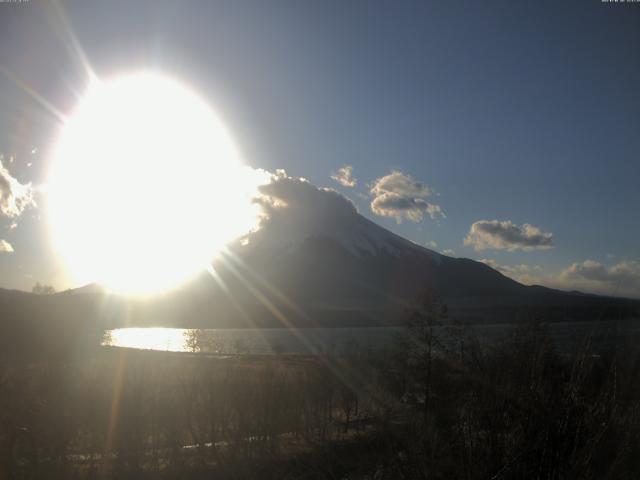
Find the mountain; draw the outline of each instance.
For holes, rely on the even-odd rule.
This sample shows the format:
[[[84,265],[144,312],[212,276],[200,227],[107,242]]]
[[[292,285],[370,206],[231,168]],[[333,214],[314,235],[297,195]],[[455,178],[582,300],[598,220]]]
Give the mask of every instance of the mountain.
[[[237,247],[215,266],[218,274],[233,292],[247,290],[247,281],[296,324],[313,325],[349,325],[392,324],[404,321],[407,311],[422,294],[433,293],[442,296],[448,305],[452,316],[459,320],[475,322],[510,321],[532,317],[554,320],[594,318],[602,316],[638,316],[640,302],[587,295],[576,292],[564,292],[543,287],[522,285],[483,263],[463,258],[455,258],[437,253],[398,236],[365,218],[352,208],[326,210],[317,206],[314,219],[306,211],[305,228],[286,228],[282,221],[276,220],[274,226],[266,225],[244,246]],[[250,304],[252,294],[244,297],[235,293],[237,297]],[[293,309],[283,297],[299,308]]]
[[[255,200],[263,207],[264,215],[259,228],[233,244],[213,263],[213,274],[205,273],[174,291],[152,298],[132,298],[109,294],[93,285],[49,296],[4,293],[0,296],[3,312],[27,324],[42,321],[48,325],[71,324],[83,329],[137,325],[165,325],[198,327],[357,326],[398,324],[404,321],[407,311],[422,294],[435,293],[443,297],[453,318],[466,322],[514,321],[535,317],[546,320],[573,320],[609,317],[639,317],[640,301],[610,298],[520,284],[486,265],[469,259],[449,257],[420,246],[389,231],[362,216],[347,198],[332,190],[319,188],[306,181],[279,173],[271,183],[262,187],[260,199]]]
[[[128,318],[136,324],[155,324],[201,326],[358,326],[400,324],[405,320],[407,310],[425,293],[438,294],[447,302],[452,317],[463,322],[517,321],[533,317],[548,320],[576,320],[589,318],[638,316],[640,302],[558,291],[540,286],[524,286],[482,263],[468,259],[445,256],[400,237],[362,216],[347,198],[330,189],[319,188],[304,180],[292,178],[280,171],[270,184],[263,186],[258,200],[265,214],[259,228],[231,245],[213,264],[213,274],[206,273],[187,285],[154,301],[126,303]],[[123,299],[110,297],[103,305],[102,317],[110,324],[122,317]]]

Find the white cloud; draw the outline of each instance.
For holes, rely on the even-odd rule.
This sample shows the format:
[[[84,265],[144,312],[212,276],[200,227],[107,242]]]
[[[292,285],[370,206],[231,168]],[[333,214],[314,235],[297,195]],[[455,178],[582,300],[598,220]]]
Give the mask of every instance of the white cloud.
[[[357,185],[357,179],[352,176],[353,172],[353,167],[350,165],[344,165],[335,172],[331,172],[331,178],[343,186],[352,188]]]
[[[430,241],[426,243],[426,247],[434,249],[438,247],[437,242],[433,241],[435,240],[430,240]]]
[[[19,217],[26,208],[35,206],[34,193],[31,184],[22,184],[15,178],[11,174],[2,164],[2,160],[0,157],[0,213],[5,216],[12,219]]]
[[[1,239],[0,240],[0,252],[10,253],[14,252],[14,250],[11,244],[5,240]]]
[[[515,224],[509,220],[504,221],[492,220],[483,220],[475,222],[471,226],[468,234],[464,241],[464,245],[471,246],[477,251],[488,249],[514,251],[520,250],[524,251],[543,250],[553,248],[553,234],[541,231],[539,228],[526,223],[521,226]]]
[[[562,271],[559,276],[559,283],[569,285],[573,289],[580,289],[606,295],[616,295],[640,297],[640,262],[625,260],[608,266],[592,260],[586,260],[579,263],[573,263]]]
[[[443,251],[442,249],[442,254],[449,256],[453,256],[455,255],[455,251],[452,249],[444,249]]]
[[[380,216],[394,217],[399,224],[404,219],[416,222],[422,221],[425,212],[433,219],[446,217],[440,206],[426,201],[425,199],[434,194],[433,190],[428,186],[399,171],[393,171],[392,173],[374,181],[370,189],[373,199],[370,206],[373,213]]]
[[[427,203],[427,207],[426,210],[432,219],[435,219],[439,217],[444,218],[446,218],[446,216],[439,205],[430,203]]]

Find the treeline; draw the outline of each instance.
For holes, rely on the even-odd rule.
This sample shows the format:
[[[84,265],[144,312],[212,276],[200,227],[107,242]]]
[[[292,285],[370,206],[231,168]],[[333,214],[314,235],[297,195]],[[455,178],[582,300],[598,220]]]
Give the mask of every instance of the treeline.
[[[404,420],[381,431],[386,451],[376,471],[380,478],[538,479],[600,479],[637,478],[640,473],[640,360],[637,350],[637,337],[621,341],[611,324],[605,324],[582,339],[581,345],[574,352],[559,354],[544,324],[533,322],[524,324],[502,341],[495,344],[481,343],[461,327],[449,324],[450,336],[446,338],[434,336],[434,327],[446,323],[446,307],[437,303],[426,303],[410,320],[404,344],[388,364],[385,384],[392,397],[405,399]],[[599,345],[597,351],[593,346],[596,339]]]
[[[632,342],[627,345],[611,343],[610,349],[594,351],[591,340],[603,332],[593,332],[573,354],[559,354],[543,324],[528,322],[498,343],[487,344],[448,320],[445,305],[429,298],[412,310],[406,330],[387,351],[372,351],[359,344],[327,357],[239,356],[226,358],[106,349],[95,358],[15,366],[3,365],[0,374],[0,478],[60,478],[417,479],[573,479],[636,478],[640,472],[640,361]]]

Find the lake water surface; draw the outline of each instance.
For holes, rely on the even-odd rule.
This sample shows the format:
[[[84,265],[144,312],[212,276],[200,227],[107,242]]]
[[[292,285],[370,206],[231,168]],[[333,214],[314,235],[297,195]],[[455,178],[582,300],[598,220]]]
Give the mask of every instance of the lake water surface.
[[[121,347],[178,352],[196,352],[218,354],[288,354],[315,355],[340,352],[354,347],[381,348],[393,342],[402,329],[398,327],[378,327],[374,328],[316,328],[290,329],[280,328],[258,329],[191,329],[169,328],[124,328],[106,331],[103,345]]]
[[[124,328],[105,331],[104,339],[101,345],[110,346],[176,352],[195,352],[215,354],[288,354],[311,355],[338,353],[356,349],[379,349],[392,345],[403,331],[403,327],[327,328],[313,328],[291,329],[278,328],[264,329],[190,329],[149,327],[151,328]],[[609,343],[615,339],[636,337],[640,339],[640,320],[620,322],[566,322],[549,324],[548,328],[560,351],[568,351],[580,344],[587,335],[592,334],[596,345]],[[470,333],[488,342],[494,342],[513,332],[516,325],[510,324],[464,326]]]

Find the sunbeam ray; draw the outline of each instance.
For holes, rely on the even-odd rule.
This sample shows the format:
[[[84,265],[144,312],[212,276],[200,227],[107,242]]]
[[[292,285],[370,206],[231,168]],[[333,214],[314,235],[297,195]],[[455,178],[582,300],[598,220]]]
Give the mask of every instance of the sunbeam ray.
[[[3,74],[25,93],[29,96],[46,111],[62,124],[64,124],[67,120],[66,116],[47,100],[25,81],[20,78],[5,65],[0,64],[0,73]]]

